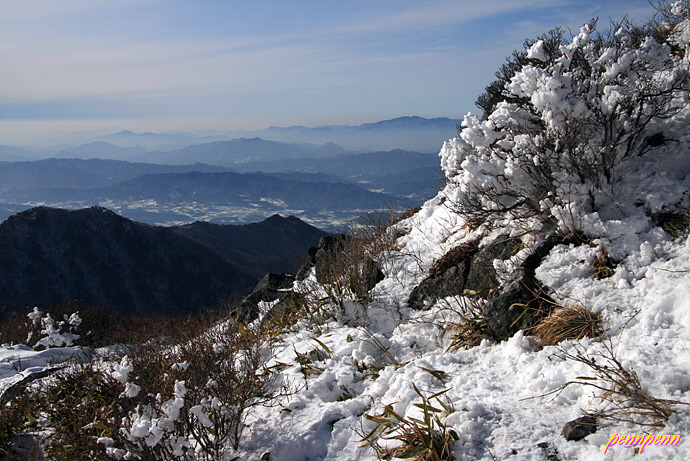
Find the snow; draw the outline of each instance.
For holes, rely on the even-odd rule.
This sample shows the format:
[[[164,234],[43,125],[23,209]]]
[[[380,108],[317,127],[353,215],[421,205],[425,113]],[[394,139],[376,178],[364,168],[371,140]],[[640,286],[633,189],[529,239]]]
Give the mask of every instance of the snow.
[[[383,351],[367,340],[368,333],[335,322],[321,326],[319,339],[333,351],[329,357],[315,360],[313,365],[324,370],[286,403],[284,412],[260,408],[252,410],[240,457],[258,460],[265,451],[278,459],[295,460],[377,459],[373,452],[359,448],[361,437],[373,427],[361,418],[364,413],[374,414],[390,403],[400,415],[415,415],[413,404],[420,400],[411,386],[413,382],[427,395],[450,388],[446,395],[456,410],[444,420],[461,436],[453,450],[457,460],[492,459],[543,459],[545,449],[538,445],[547,441],[562,459],[628,459],[632,454],[629,447],[610,448],[604,458],[603,449],[613,433],[638,433],[634,427],[601,428],[581,442],[568,442],[559,435],[564,423],[581,416],[584,408],[596,408],[597,400],[589,388],[570,386],[555,397],[540,397],[581,376],[592,374],[584,365],[563,359],[556,347],[539,348],[537,341],[520,332],[507,341],[496,344],[486,342],[472,349],[446,353],[447,341],[436,317],[444,308],[441,302],[427,312],[410,312],[402,308],[402,320],[390,333],[385,327],[381,342],[398,363],[384,366],[377,377],[364,376],[354,364],[374,358],[374,363],[384,364]],[[557,245],[538,270],[538,277],[564,300],[576,301],[603,315],[609,323],[608,337],[614,342],[618,359],[635,370],[646,389],[656,397],[687,401],[690,390],[690,343],[687,338],[690,327],[690,238],[680,241],[664,240],[655,251],[650,242],[642,242],[615,271],[626,276],[594,281],[588,262],[596,253],[596,247]],[[284,338],[285,348],[274,359],[284,363],[295,363],[294,350],[304,354],[315,347],[314,332],[301,325]],[[674,447],[646,447],[644,459],[687,459],[690,449],[682,444]],[[681,405],[661,433],[685,435],[690,427],[690,412]],[[414,227],[421,235],[427,231],[429,251],[439,245],[432,230],[442,227],[442,221],[428,218]],[[306,383],[297,366],[284,372],[284,378],[296,383]],[[410,274],[392,274],[375,289],[381,294],[394,285],[395,275],[405,278]],[[602,352],[600,342],[585,339],[580,343],[590,353]],[[418,253],[426,264],[436,256],[433,251]],[[420,215],[440,216],[440,210],[421,209]],[[440,370],[447,378],[442,381],[427,370]],[[431,200],[424,208],[438,208],[438,204]],[[422,247],[418,233],[414,240]],[[379,324],[368,325],[376,331]]]
[[[542,61],[546,61],[547,57],[544,48],[544,40],[539,40],[533,44],[528,51],[527,56],[528,58]]]
[[[90,355],[89,351],[80,347],[59,347],[37,351],[25,345],[9,345],[5,344],[0,346],[0,396],[4,393],[6,389],[29,375],[43,371],[75,359],[80,362],[87,362]]]
[[[484,121],[468,112],[459,137],[444,142],[439,157],[449,183],[414,215],[394,225],[399,237],[393,250],[377,256],[385,276],[365,302],[346,292],[335,295],[317,282],[313,271],[306,280],[295,282],[294,290],[319,301],[332,297],[322,308],[328,312],[300,320],[272,341],[266,366],[278,370],[280,381],[294,391],[274,405],[249,408],[238,451],[228,448],[226,459],[260,460],[268,452],[271,459],[283,461],[322,460],[376,460],[376,453],[361,440],[376,424],[363,416],[378,414],[388,405],[405,418],[420,417],[420,398],[415,387],[426,397],[439,392],[452,410],[441,419],[459,435],[452,452],[456,460],[535,460],[556,453],[560,460],[626,460],[634,455],[632,446],[607,445],[614,434],[647,434],[652,429],[624,422],[599,428],[581,441],[568,441],[560,434],[564,424],[590,411],[608,408],[601,389],[569,383],[594,374],[592,368],[567,356],[578,350],[589,357],[606,356],[608,344],[620,363],[637,374],[645,392],[657,398],[690,403],[690,236],[673,237],[657,226],[651,216],[664,211],[687,211],[690,198],[690,110],[685,92],[677,97],[683,107],[675,114],[652,124],[651,132],[673,133],[674,141],[636,158],[621,158],[615,181],[600,188],[594,180],[576,180],[567,168],[553,170],[554,191],[538,205],[561,232],[577,230],[592,238],[591,245],[556,244],[535,272],[557,303],[583,306],[604,318],[603,339],[566,340],[557,346],[540,347],[538,340],[521,331],[502,343],[485,339],[477,347],[448,352],[450,341],[446,327],[459,320],[470,299],[460,295],[438,301],[426,311],[413,311],[406,305],[411,291],[427,276],[434,262],[459,244],[477,241],[483,246],[499,235],[521,236],[525,248],[511,259],[492,262],[500,278],[506,279],[543,240],[548,224],[532,215],[517,220],[507,214],[473,228],[455,205],[470,192],[483,190],[534,192],[528,169],[554,160],[535,126],[558,132],[567,120],[588,121],[594,107],[608,115],[620,113],[620,104],[635,91],[626,79],[635,63],[644,62],[653,73],[658,62],[669,59],[669,48],[649,40],[630,52],[611,49],[593,55],[588,26],[561,49],[562,57],[548,67],[541,40],[530,48],[527,56],[535,61],[513,76],[507,90],[530,101],[534,112],[504,101]],[[170,424],[180,418],[187,391],[184,381],[176,381],[173,397],[161,403],[161,411],[141,407],[125,422],[124,435],[152,446],[162,441]],[[0,390],[29,373],[83,353],[79,347],[57,347],[39,352],[22,345],[0,347]],[[671,405],[675,413],[654,433],[682,436],[678,446],[646,446],[640,460],[690,459],[690,445],[683,440],[690,432],[690,405]],[[598,68],[599,93],[586,105],[568,69],[576,51],[581,49]],[[123,398],[134,398],[142,389],[130,380],[131,364],[127,356],[111,365],[111,376],[126,385]],[[603,248],[618,262],[611,277],[596,280],[592,264]],[[206,428],[212,424],[206,412],[213,402],[190,407],[188,413]],[[690,23],[686,19],[674,29],[676,43],[688,48]],[[110,438],[98,440],[115,460],[127,456]],[[515,203],[508,194],[497,201],[484,203],[490,210]],[[168,438],[166,442],[181,454],[191,441]],[[673,77],[659,70],[657,82],[662,86]],[[672,6],[674,14],[685,14],[680,1]],[[630,38],[623,29],[615,35],[628,44]],[[39,311],[29,314],[34,323],[42,321]],[[190,364],[183,362],[173,366],[183,371]],[[580,154],[593,154],[588,143]],[[44,321],[44,335],[53,333]],[[218,385],[210,379],[208,389]]]

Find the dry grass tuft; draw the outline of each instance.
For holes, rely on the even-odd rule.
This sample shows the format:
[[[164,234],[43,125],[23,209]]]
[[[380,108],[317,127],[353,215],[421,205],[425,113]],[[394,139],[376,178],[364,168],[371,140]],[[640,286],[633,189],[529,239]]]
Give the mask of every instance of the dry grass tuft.
[[[599,245],[599,254],[593,261],[591,265],[594,270],[594,277],[599,280],[610,277],[614,274],[617,263],[615,260],[610,257],[607,251],[604,246]]]
[[[579,246],[585,244],[591,244],[592,239],[587,236],[582,232],[577,230],[573,230],[567,234],[562,237],[561,243],[565,245],[570,245]]]
[[[412,428],[407,428],[394,438],[402,442],[401,446],[391,448],[383,449],[380,455],[380,459],[386,460],[395,459],[413,459],[419,461],[444,461],[453,459],[449,448],[454,439],[447,433],[436,432],[432,434]],[[440,452],[432,451],[427,447],[441,447]]]
[[[657,428],[663,427],[673,413],[672,405],[689,405],[684,402],[662,399],[654,397],[644,390],[635,371],[622,365],[615,355],[613,345],[609,342],[604,344],[604,349],[602,353],[594,354],[588,354],[583,346],[575,343],[573,351],[561,350],[561,356],[566,359],[585,364],[593,372],[593,376],[580,376],[549,393],[544,395],[559,394],[567,387],[573,384],[578,384],[596,389],[601,392],[600,399],[604,408],[587,413],[599,420],[609,421],[613,423],[626,423]]]
[[[461,349],[469,349],[478,346],[483,339],[493,337],[484,318],[478,315],[473,317],[462,317],[460,321],[449,326],[447,329],[451,334],[451,343],[445,352],[453,352]]]
[[[566,305],[556,309],[549,315],[542,320],[533,330],[534,335],[539,338],[542,347],[546,346],[555,345],[566,339],[581,339],[585,337],[598,337],[601,333],[601,315],[596,314],[581,306]]]
[[[674,239],[682,237],[687,234],[690,223],[690,215],[687,213],[672,212],[663,212],[652,215],[652,218],[656,224],[672,236]]]
[[[422,419],[402,416],[396,412],[391,404],[385,406],[382,415],[363,415],[367,420],[377,424],[361,441],[366,443],[359,448],[372,447],[380,460],[400,459],[412,459],[416,461],[455,461],[452,452],[452,445],[459,438],[456,432],[444,423],[441,419],[454,411],[450,403],[441,398],[450,388],[428,397],[424,396],[413,382],[414,391],[421,397],[421,402],[412,405],[422,410]],[[378,443],[378,439],[395,440],[402,443],[395,447],[383,447]]]

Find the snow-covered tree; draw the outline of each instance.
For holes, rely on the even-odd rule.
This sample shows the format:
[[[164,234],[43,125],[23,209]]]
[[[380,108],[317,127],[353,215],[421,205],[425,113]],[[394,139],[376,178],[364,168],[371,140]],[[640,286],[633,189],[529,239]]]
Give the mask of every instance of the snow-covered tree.
[[[562,30],[554,30],[535,41],[527,41],[525,52],[516,52],[499,74],[499,80],[487,88],[487,93],[478,101],[487,111],[482,119],[470,113],[465,116],[458,137],[446,142],[441,152],[441,164],[449,185],[446,191],[451,201],[466,215],[482,221],[496,214],[516,219],[531,219],[532,225],[555,224],[565,231],[581,230],[582,216],[597,211],[604,196],[614,196],[622,165],[673,143],[688,143],[690,73],[688,66],[690,55],[690,9],[686,0],[659,6],[663,19],[639,28],[623,21],[606,33],[596,32],[596,20],[585,26],[569,41],[564,41]]]

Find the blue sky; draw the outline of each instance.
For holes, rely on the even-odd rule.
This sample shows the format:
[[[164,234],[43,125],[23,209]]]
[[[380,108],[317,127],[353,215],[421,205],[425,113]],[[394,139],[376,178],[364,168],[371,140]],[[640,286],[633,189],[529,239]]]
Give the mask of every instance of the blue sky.
[[[129,129],[139,131],[259,129],[272,125],[357,124],[408,115],[461,118],[467,111],[477,111],[473,103],[513,49],[520,48],[524,40],[556,26],[569,27],[575,31],[592,17],[599,17],[602,25],[627,13],[632,20],[647,20],[654,12],[647,0],[560,0],[412,1],[396,0],[286,1],[68,0],[0,0],[0,145],[16,139],[18,135],[38,135],[44,131]]]

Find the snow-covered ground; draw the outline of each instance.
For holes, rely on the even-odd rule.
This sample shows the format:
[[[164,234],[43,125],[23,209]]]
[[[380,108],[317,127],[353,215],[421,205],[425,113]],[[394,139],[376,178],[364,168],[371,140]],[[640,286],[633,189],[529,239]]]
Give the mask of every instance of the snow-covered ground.
[[[449,299],[424,312],[410,311],[403,305],[415,278],[442,252],[469,237],[438,200],[432,200],[413,218],[400,224],[414,229],[402,239],[403,249],[389,256],[397,269],[375,288],[375,301],[359,314],[352,303],[350,316],[360,319],[361,326],[347,326],[335,320],[310,329],[305,320],[275,348],[274,362],[296,364],[296,354],[322,350],[312,365],[324,371],[306,381],[298,364],[282,372],[285,379],[302,389],[283,404],[288,411],[272,408],[255,408],[250,415],[240,458],[258,459],[267,451],[278,460],[335,459],[378,459],[371,450],[357,448],[373,426],[362,414],[379,414],[388,403],[402,416],[414,416],[420,399],[413,388],[413,382],[426,396],[450,388],[446,395],[455,410],[445,418],[445,423],[453,427],[461,439],[454,444],[454,456],[459,460],[490,459],[543,460],[555,448],[560,459],[630,459],[633,447],[613,446],[604,455],[603,451],[613,434],[647,434],[651,428],[622,424],[603,427],[580,442],[567,442],[560,434],[565,423],[591,411],[601,409],[600,393],[581,385],[572,385],[556,396],[540,397],[581,376],[593,376],[593,371],[583,364],[562,357],[577,344],[589,355],[601,354],[609,339],[618,360],[626,367],[636,372],[645,391],[657,398],[690,402],[690,237],[674,241],[654,229],[648,239],[641,237],[638,245],[619,264],[613,277],[596,281],[588,264],[597,250],[588,246],[556,246],[537,271],[538,276],[563,302],[580,303],[603,316],[607,325],[606,342],[588,339],[540,348],[537,340],[520,333],[501,343],[486,341],[474,349],[446,352],[449,341],[442,327],[454,319],[449,308],[459,299]],[[676,405],[667,425],[657,433],[680,435],[683,441],[677,446],[645,447],[642,459],[690,459],[690,446],[683,440],[690,431],[690,407]],[[615,241],[622,242],[640,235],[636,226],[621,221],[620,227],[629,230]],[[383,367],[376,376],[364,376],[363,363]],[[620,255],[624,250],[611,243]],[[332,352],[324,353],[321,342]]]

